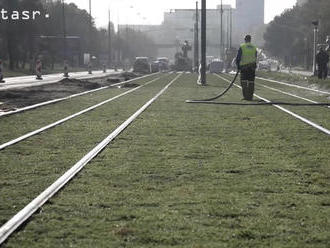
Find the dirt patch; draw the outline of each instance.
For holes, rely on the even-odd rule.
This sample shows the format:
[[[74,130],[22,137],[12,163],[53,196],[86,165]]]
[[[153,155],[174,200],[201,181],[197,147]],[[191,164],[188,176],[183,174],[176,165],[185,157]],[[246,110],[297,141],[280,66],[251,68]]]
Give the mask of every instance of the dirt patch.
[[[47,101],[60,98],[66,97],[75,94],[95,89],[106,86],[110,86],[115,83],[126,81],[128,77],[126,74],[122,73],[117,76],[112,76],[109,78],[96,79],[87,81],[86,80],[70,79],[64,79],[55,84],[51,84],[39,86],[8,90],[0,91],[0,111],[9,111]],[[130,84],[126,84],[122,87],[137,87]],[[129,74],[130,79],[134,78],[138,75]]]
[[[132,72],[122,72],[119,76],[115,77],[111,77],[106,80],[110,83],[116,84],[114,83],[119,83],[123,81],[127,81],[135,78],[141,76],[141,75],[136,74]]]

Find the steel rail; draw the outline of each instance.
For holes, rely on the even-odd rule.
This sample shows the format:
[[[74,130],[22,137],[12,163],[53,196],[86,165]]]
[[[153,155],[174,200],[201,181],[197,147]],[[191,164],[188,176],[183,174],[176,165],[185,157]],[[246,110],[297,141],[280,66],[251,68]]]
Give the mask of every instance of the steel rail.
[[[27,133],[17,138],[0,145],[0,151],[10,146],[18,143],[26,139],[36,135],[49,129],[57,126],[65,122],[83,114],[95,109],[103,105],[123,96],[133,92],[160,79],[162,77],[158,77],[140,86],[127,91],[109,99],[78,112],[74,114],[57,121],[43,127],[34,131]]]
[[[301,116],[285,108],[275,104],[273,104],[273,106],[294,117],[311,126],[328,135],[330,135],[330,130],[327,129]],[[258,95],[254,94],[256,97],[268,103],[271,103],[271,101]],[[230,83],[230,81],[218,75],[216,75],[216,76],[225,81],[229,83]],[[241,89],[241,86],[234,84],[237,87]]]
[[[276,83],[288,86],[297,88],[306,90],[313,91],[315,92],[329,95],[330,93],[330,92],[324,91],[313,89],[306,87],[301,86],[293,84],[286,83],[275,80],[263,78],[261,77],[256,77],[257,79],[267,81]]]
[[[87,94],[96,92],[102,90],[128,83],[132,82],[133,81],[145,78],[155,74],[149,74],[151,75],[147,75],[133,79],[119,83],[103,87],[96,89],[75,94],[65,97],[47,101],[29,106],[18,109],[12,111],[6,112],[0,112],[0,117],[8,116],[30,110],[34,109],[51,104],[52,104],[66,100],[71,99],[75,97],[81,96]]]
[[[316,104],[320,104],[320,103],[307,98],[296,95],[295,94],[284,91],[271,87],[265,85],[260,83],[255,83],[255,84],[271,90],[274,91],[287,95],[303,100],[308,102]],[[330,108],[330,106],[327,107]]]
[[[320,104],[320,103],[307,98],[303,97],[287,92],[277,89],[271,87],[258,83],[256,83],[256,84],[268,89],[281,93],[287,95],[303,100],[314,104]],[[330,108],[330,106],[326,106],[329,108]]]
[[[255,84],[258,85],[259,85],[263,87],[271,90],[274,91],[287,95],[303,100],[308,102],[318,104],[319,102],[314,101],[307,98],[301,97],[297,95],[287,92],[277,89],[271,87],[258,83]]]
[[[150,100],[145,104],[123,123],[118,127],[107,137],[79,161],[70,169],[58,179],[50,186],[37,197],[33,200],[14,216],[0,228],[0,245],[20,226],[29,218],[41,207],[53,196],[60,190],[78,173],[112,141],[114,139],[124,130],[139,116],[154,102],[179,78],[183,74],[179,74],[157,94]]]

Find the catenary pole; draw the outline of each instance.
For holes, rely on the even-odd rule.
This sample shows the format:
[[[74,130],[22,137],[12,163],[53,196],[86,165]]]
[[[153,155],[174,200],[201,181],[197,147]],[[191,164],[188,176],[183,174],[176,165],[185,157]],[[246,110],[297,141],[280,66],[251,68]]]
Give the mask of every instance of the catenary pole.
[[[92,39],[92,9],[91,0],[89,0],[89,13],[90,17],[88,18],[90,18],[89,23],[89,48],[91,54]]]
[[[108,11],[108,16],[109,20],[108,25],[108,65],[110,69],[112,62],[112,58],[111,43],[111,13],[109,9]]]
[[[221,0],[220,15],[220,59],[222,59],[223,53],[223,4],[222,0]]]
[[[201,83],[202,85],[206,85],[206,0],[202,0],[201,13]]]
[[[229,49],[230,37],[230,15],[227,10],[226,19],[226,47],[227,51]]]

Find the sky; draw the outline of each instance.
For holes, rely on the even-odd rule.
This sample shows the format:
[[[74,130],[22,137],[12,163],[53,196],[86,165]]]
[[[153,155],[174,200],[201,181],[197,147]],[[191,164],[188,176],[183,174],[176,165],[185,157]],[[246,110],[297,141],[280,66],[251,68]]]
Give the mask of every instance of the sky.
[[[98,27],[106,27],[108,22],[108,11],[110,8],[111,17],[111,21],[116,24],[119,22],[121,24],[161,24],[163,20],[163,13],[172,9],[180,9],[182,8],[191,9],[195,8],[196,0],[118,0],[91,0],[92,4],[92,15]],[[291,8],[296,4],[296,0],[265,0],[265,23],[269,23],[276,15],[280,15],[285,9]],[[89,0],[65,0],[67,3],[74,2],[78,7],[89,10]],[[221,0],[207,0],[207,8],[216,8],[216,6],[220,4]],[[236,0],[223,0],[223,4],[231,4],[234,8]],[[201,0],[199,0],[200,4]]]

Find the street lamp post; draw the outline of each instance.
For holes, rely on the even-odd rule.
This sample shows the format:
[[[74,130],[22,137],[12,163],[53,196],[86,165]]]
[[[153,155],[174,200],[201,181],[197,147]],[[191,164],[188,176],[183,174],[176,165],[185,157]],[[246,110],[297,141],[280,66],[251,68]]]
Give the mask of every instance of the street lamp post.
[[[66,37],[67,39],[66,30],[66,24],[65,7],[65,0],[62,0],[62,10],[63,28],[63,55],[64,73],[64,77],[69,77],[68,71],[67,56],[67,44]]]
[[[229,47],[231,50],[232,46],[232,25],[233,27],[232,22],[232,7],[230,7],[230,42]]]
[[[194,71],[198,72],[199,62],[199,16],[198,1],[196,1],[196,5],[195,20],[195,32],[194,53]]]
[[[92,74],[92,58],[91,54],[92,46],[92,37],[91,39],[92,35],[92,11],[91,0],[89,0],[89,16],[90,14],[89,19],[90,17],[89,22],[89,45],[88,43],[89,49],[89,56],[88,73],[91,74]]]
[[[304,39],[304,59],[305,69],[308,70],[308,40],[306,36]]]
[[[316,66],[316,59],[317,43],[318,27],[319,22],[317,21],[313,21],[312,23],[314,26],[314,41],[312,42],[314,42],[313,46],[314,44],[313,55],[313,74],[315,77],[317,73]]]
[[[109,17],[108,24],[108,66],[110,69],[112,62],[112,51],[111,51],[112,49],[111,44],[112,46],[111,41],[111,13],[109,9],[108,14],[108,19]]]
[[[89,13],[90,17],[89,15],[90,20],[89,21],[89,40],[90,50],[91,48],[91,39],[92,23],[92,11],[91,0],[89,0]]]

